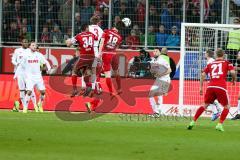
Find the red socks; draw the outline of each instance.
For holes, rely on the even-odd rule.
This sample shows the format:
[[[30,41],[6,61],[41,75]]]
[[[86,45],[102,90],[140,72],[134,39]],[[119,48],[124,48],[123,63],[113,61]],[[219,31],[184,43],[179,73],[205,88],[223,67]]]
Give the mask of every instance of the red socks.
[[[193,119],[195,122],[205,110],[206,109],[202,106],[199,108],[198,109]]]
[[[97,107],[100,101],[100,99],[94,99],[91,103],[90,101],[91,105],[91,110],[93,110],[94,111]]]
[[[116,77],[117,87],[118,85],[118,90],[122,89],[121,88],[121,79],[120,75],[117,75]]]
[[[220,116],[220,121],[218,122],[223,123],[227,116],[229,112],[229,109],[224,108]]]
[[[77,75],[72,75],[72,84],[75,89],[77,85]]]
[[[106,83],[108,87],[110,93],[112,93],[112,83],[111,78],[106,78]]]

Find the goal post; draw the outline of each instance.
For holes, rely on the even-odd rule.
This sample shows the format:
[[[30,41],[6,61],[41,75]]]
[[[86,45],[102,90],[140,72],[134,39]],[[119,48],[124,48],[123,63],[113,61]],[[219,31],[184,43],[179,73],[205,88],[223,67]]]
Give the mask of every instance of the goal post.
[[[210,49],[214,52],[217,48],[221,48],[228,54],[228,49],[227,47],[228,41],[228,37],[230,32],[234,32],[240,36],[240,25],[222,24],[217,24],[195,23],[181,23],[181,39],[180,62],[180,67],[179,90],[179,106],[183,107],[184,106],[200,106],[203,102],[203,96],[200,96],[199,92],[200,84],[200,77],[202,69],[207,65],[205,55],[206,50]],[[228,76],[227,88],[229,92],[230,104],[232,106],[236,106],[237,102],[237,98],[239,93],[239,85],[237,82],[236,86],[232,86],[230,80],[231,80]],[[233,66],[236,66],[236,57],[226,54],[226,59],[233,63],[234,62]],[[207,80],[204,83],[203,91],[205,91],[207,84]]]

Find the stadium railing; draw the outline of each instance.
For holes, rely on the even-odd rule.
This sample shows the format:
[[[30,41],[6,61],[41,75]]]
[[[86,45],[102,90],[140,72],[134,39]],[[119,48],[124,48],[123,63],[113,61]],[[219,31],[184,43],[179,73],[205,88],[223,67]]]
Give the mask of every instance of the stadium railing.
[[[137,45],[146,48],[149,46],[163,46],[167,45],[179,47],[180,43],[175,44],[169,43],[165,43],[166,36],[161,36],[159,28],[163,25],[165,29],[165,34],[170,35],[175,28],[177,31],[177,35],[180,35],[180,26],[181,22],[217,23],[231,23],[232,17],[236,17],[240,15],[239,10],[239,4],[235,1],[231,1],[225,0],[221,1],[213,0],[206,0],[202,1],[198,0],[191,1],[185,0],[181,1],[173,0],[141,0],[137,1],[129,0],[121,0],[117,1],[111,0],[99,0],[95,1],[87,0],[37,0],[33,1],[27,0],[24,1],[17,0],[13,1],[1,1],[0,8],[0,20],[1,24],[0,29],[1,34],[0,43],[3,44],[19,44],[19,41],[24,37],[30,40],[33,40],[45,46],[64,46],[64,40],[69,37],[73,36],[80,31],[80,26],[85,23],[89,23],[89,20],[92,15],[98,15],[102,17],[102,29],[110,28],[112,26],[124,17],[129,17],[132,21],[132,25],[128,28],[121,31],[124,38],[124,43],[128,49],[138,49]]]

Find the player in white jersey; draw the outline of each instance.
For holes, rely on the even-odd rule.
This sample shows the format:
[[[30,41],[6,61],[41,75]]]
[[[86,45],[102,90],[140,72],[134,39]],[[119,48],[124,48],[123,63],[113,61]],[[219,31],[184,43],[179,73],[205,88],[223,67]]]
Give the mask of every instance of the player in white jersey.
[[[162,103],[163,95],[167,95],[167,93],[168,93],[171,81],[170,76],[171,70],[169,57],[166,55],[161,53],[159,49],[155,49],[153,52],[155,58],[151,61],[151,72],[156,78],[156,79],[153,85],[150,90],[149,94],[149,98],[150,104],[152,108],[154,113],[152,116],[155,117],[159,117],[160,115],[160,110],[159,105],[163,104]],[[158,102],[156,102],[154,98],[156,95],[158,98]]]
[[[210,109],[211,108],[213,115],[212,113],[212,117],[211,120],[214,121],[220,116],[221,108],[221,106],[219,102],[217,101],[219,100],[215,100],[214,103],[209,105]],[[207,61],[207,65],[213,62],[214,60],[215,62],[214,56],[214,52],[210,50],[207,50],[205,54],[205,57]]]
[[[43,112],[42,104],[45,96],[45,87],[40,68],[42,64],[46,64],[46,60],[44,56],[41,53],[37,52],[36,51],[36,44],[35,42],[31,42],[29,47],[28,54],[21,59],[20,65],[23,69],[24,71],[26,82],[26,90],[27,92],[25,98],[24,104],[23,113],[27,113],[29,100],[30,100],[30,96],[35,86],[37,87],[37,88],[40,92],[40,99],[38,103],[38,108],[40,112]],[[15,74],[18,74],[18,68],[16,72]],[[50,70],[50,68],[47,69]]]
[[[14,102],[13,112],[14,111],[19,111],[19,106],[22,104],[24,104],[25,94],[25,88],[26,84],[25,80],[25,76],[23,72],[23,70],[20,66],[19,71],[19,73],[17,77],[16,76],[17,80],[18,86],[20,92],[20,96],[19,100]],[[12,54],[12,59],[11,61],[14,66],[14,70],[15,72],[18,67],[21,60],[24,56],[26,56],[29,44],[27,39],[23,39],[21,44],[23,45],[19,48],[15,49],[13,55]],[[32,100],[35,105],[36,105],[36,96],[33,89],[33,91],[31,97]]]
[[[93,16],[92,18],[91,16],[90,23],[92,25],[89,25],[89,32],[93,33],[97,38],[97,40],[94,40],[94,53],[96,58],[95,59],[92,68],[93,66],[92,70],[93,74],[92,72],[92,79],[91,77],[92,83],[92,89],[90,90],[86,90],[86,92],[85,94],[87,95],[90,93],[87,93],[89,91],[90,92],[95,90],[95,88],[101,88],[99,84],[101,82],[96,82],[96,75],[100,75],[96,73],[96,68],[99,64],[101,60],[98,58],[100,58],[99,55],[99,47],[100,41],[102,37],[103,33],[103,31],[99,26],[100,21],[101,21],[99,16]],[[83,79],[85,78],[83,77],[82,77]]]

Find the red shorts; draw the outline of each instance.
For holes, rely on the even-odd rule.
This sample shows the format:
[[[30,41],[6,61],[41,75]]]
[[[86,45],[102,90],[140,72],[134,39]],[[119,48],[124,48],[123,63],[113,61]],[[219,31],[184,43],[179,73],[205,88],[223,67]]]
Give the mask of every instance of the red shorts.
[[[104,72],[109,71],[111,70],[111,66],[113,70],[118,70],[119,62],[119,56],[113,52],[109,52],[107,53],[103,53],[102,58],[103,64],[103,68]]]
[[[79,59],[76,63],[76,68],[77,70],[80,69],[87,67],[88,68],[92,68],[92,65],[94,61],[95,57],[94,55],[86,54],[81,54]]]
[[[204,98],[204,102],[207,104],[211,104],[213,103],[216,98],[222,106],[225,106],[229,104],[227,103],[229,103],[227,90],[219,88],[214,88],[208,87],[210,88],[207,88]]]

